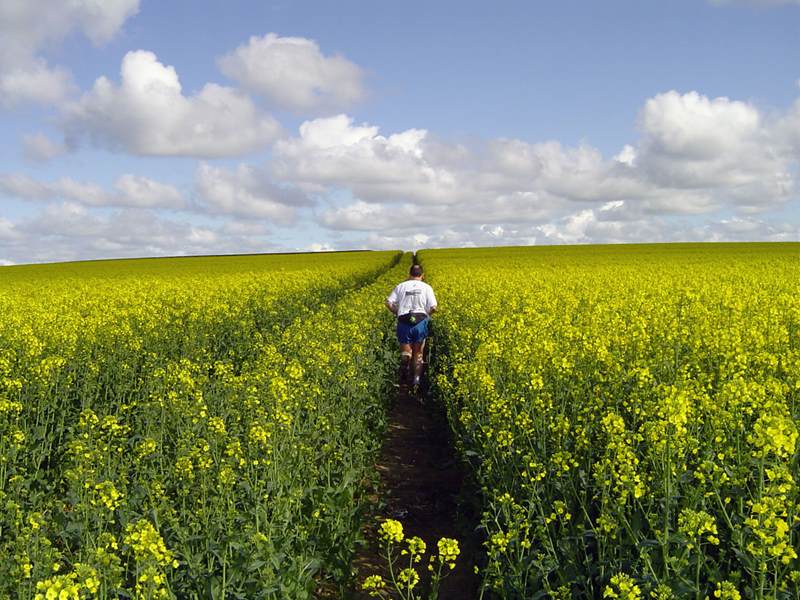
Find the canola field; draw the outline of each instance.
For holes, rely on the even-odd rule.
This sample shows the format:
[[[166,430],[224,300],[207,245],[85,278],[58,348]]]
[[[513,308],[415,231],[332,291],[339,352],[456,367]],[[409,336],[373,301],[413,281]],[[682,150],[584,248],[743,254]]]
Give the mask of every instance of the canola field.
[[[303,598],[347,580],[364,503],[361,497],[373,474],[395,355],[389,351],[391,316],[381,304],[387,290],[406,274],[411,259],[392,252],[319,255],[220,257],[119,261],[1,268],[0,277],[0,598],[62,600],[95,598]]]
[[[412,256],[394,252],[353,253],[132,260],[0,268],[0,599],[30,600],[348,597],[353,588],[353,558],[364,524],[373,519],[374,466],[384,433],[398,359],[392,319],[382,300],[407,274]],[[477,487],[480,594],[481,598],[800,599],[800,466],[797,423],[800,416],[800,247],[796,244],[676,244],[672,245],[429,250],[417,254],[439,299],[430,372],[435,400],[445,408],[457,448]],[[419,598],[421,585],[401,590],[406,598]]]
[[[486,556],[482,571],[485,598],[800,598],[800,508],[797,422],[800,417],[800,247],[796,244],[661,245],[420,251],[419,255],[443,309],[436,317],[436,384],[462,456],[471,464],[479,488]]]

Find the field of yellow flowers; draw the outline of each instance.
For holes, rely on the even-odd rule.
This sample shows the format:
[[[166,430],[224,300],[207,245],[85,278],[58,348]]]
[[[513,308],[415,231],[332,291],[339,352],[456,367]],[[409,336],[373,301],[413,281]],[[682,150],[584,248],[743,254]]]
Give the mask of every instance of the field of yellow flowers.
[[[99,262],[0,268],[0,598],[76,600],[86,598],[307,598],[320,586],[346,582],[363,506],[362,494],[380,439],[395,353],[390,353],[391,315],[381,306],[388,289],[403,277],[410,263],[397,252],[293,256],[260,256]]]
[[[462,454],[472,465],[482,496],[486,559],[482,570],[486,595],[504,598],[800,598],[800,533],[798,441],[800,410],[800,249],[797,244],[678,245],[423,251],[419,255],[443,308],[437,319],[437,386]]]
[[[0,598],[78,600],[86,598],[298,598],[345,593],[386,413],[396,361],[391,315],[381,305],[390,288],[406,276],[410,257],[390,252],[317,255],[216,257],[61,264],[0,268]],[[800,598],[800,469],[797,422],[800,417],[800,252],[796,244],[678,245],[423,251],[419,256],[439,297],[434,356],[435,392],[446,408],[458,447],[479,485],[485,555],[480,567],[485,598]]]

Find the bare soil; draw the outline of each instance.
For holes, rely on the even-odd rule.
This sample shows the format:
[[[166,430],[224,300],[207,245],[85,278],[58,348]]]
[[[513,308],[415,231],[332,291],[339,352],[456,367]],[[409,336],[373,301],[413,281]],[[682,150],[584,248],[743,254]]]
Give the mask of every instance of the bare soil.
[[[350,597],[356,600],[370,598],[361,588],[361,584],[368,575],[377,574],[388,576],[386,560],[377,545],[377,528],[384,519],[391,518],[402,522],[406,536],[419,536],[427,543],[428,553],[436,551],[436,543],[442,537],[457,538],[462,548],[456,567],[442,583],[439,595],[440,600],[466,600],[478,598],[479,581],[473,570],[480,543],[475,532],[476,516],[471,508],[469,484],[451,442],[450,430],[443,410],[426,394],[420,393],[418,398],[411,394],[407,385],[399,385],[389,413],[389,422],[380,458],[375,467],[380,477],[379,493],[375,499],[376,515],[365,527],[363,532],[369,544],[356,554],[353,565],[357,573],[356,588]],[[424,561],[418,570],[424,578],[420,585],[427,586],[427,574]]]

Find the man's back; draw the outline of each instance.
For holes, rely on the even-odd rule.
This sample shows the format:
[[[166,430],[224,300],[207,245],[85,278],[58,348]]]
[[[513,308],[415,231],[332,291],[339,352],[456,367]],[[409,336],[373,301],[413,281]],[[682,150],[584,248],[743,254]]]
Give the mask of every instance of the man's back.
[[[433,290],[430,285],[418,279],[409,279],[397,285],[388,298],[389,302],[393,303],[397,305],[397,315],[400,316],[411,313],[422,313],[429,314],[431,310],[437,303]]]

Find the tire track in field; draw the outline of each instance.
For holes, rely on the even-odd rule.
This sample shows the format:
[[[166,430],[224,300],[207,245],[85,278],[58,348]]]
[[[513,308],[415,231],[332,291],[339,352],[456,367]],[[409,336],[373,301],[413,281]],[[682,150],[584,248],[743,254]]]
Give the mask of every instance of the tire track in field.
[[[379,574],[388,579],[386,559],[377,543],[377,526],[386,518],[402,521],[406,537],[419,536],[426,542],[428,551],[417,569],[422,577],[422,584],[427,585],[426,561],[431,552],[436,552],[436,543],[442,537],[458,538],[461,551],[455,570],[442,582],[439,595],[440,600],[466,600],[478,597],[479,581],[472,568],[478,551],[474,528],[478,518],[469,512],[470,502],[463,501],[469,494],[467,479],[451,442],[450,432],[444,410],[425,393],[421,401],[409,393],[408,385],[398,386],[389,411],[385,440],[376,467],[380,480],[378,495],[375,499],[376,515],[365,524],[364,532],[368,545],[356,554],[353,563],[357,576],[351,599],[360,600],[370,597],[359,588],[368,575]]]

